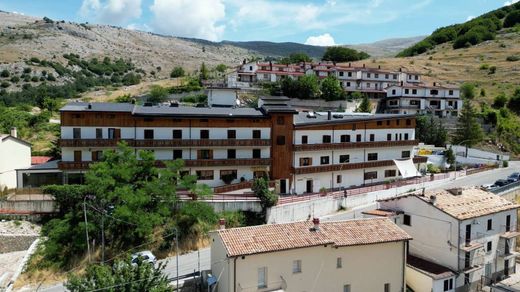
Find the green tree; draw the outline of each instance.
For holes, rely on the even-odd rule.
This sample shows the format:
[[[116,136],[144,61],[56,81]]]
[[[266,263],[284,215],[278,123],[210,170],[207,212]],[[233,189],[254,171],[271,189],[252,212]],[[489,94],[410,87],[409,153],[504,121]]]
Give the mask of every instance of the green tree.
[[[171,79],[172,78],[176,78],[185,76],[185,69],[184,71],[183,67],[177,66],[178,67],[174,67],[170,74]]]
[[[111,267],[107,265],[94,264],[87,267],[85,274],[78,276],[79,275],[70,274],[65,286],[69,291],[74,292],[92,291],[95,290],[127,292],[140,291],[166,292],[175,290],[169,284],[168,278],[163,272],[165,265],[161,264],[156,268],[151,264],[143,262],[139,259],[137,265],[132,265],[131,259],[127,258],[126,260],[118,261]]]
[[[477,115],[472,105],[470,100],[465,99],[460,115],[458,119],[457,127],[453,141],[454,144],[462,144],[470,147],[477,144],[481,142],[483,138],[483,132],[479,123],[477,120]]]
[[[48,97],[44,97],[43,101],[42,106],[50,112],[54,112],[58,110],[60,105],[59,101],[53,98]]]
[[[319,96],[319,89],[318,80],[316,76],[314,75],[304,75],[299,78],[296,82],[298,93],[298,97],[302,99],[314,99]]]
[[[312,62],[312,58],[308,55],[304,53],[300,52],[295,52],[297,53],[292,53],[287,57],[282,58],[279,62],[279,63],[284,64],[296,64],[304,62]]]
[[[204,62],[203,62],[200,67],[199,74],[199,79],[201,80],[205,80],[209,79],[209,72]]]
[[[345,94],[337,78],[333,76],[329,76],[321,81],[321,98],[327,100],[327,101],[340,100],[344,99],[345,95]]]
[[[4,78],[8,78],[10,76],[10,72],[6,69],[2,70],[0,73],[0,77]]]
[[[321,60],[327,61],[338,62],[347,62],[360,60],[369,58],[371,56],[364,52],[344,47],[337,46],[327,47],[327,48]]]
[[[460,88],[461,96],[464,98],[469,100],[474,98],[475,96],[475,85],[472,83],[463,83]]]
[[[361,101],[361,102],[356,109],[356,113],[357,112],[371,113],[372,109],[372,106],[368,97],[369,96],[364,95]]]
[[[215,69],[218,72],[223,73],[227,70],[227,66],[224,64],[220,64],[216,66]]]
[[[156,104],[161,103],[167,100],[167,97],[169,93],[167,88],[165,88],[159,85],[152,85],[150,88],[150,92],[147,101]]]
[[[493,107],[497,108],[501,108],[505,106],[508,102],[508,98],[507,97],[504,93],[501,93],[494,98]]]
[[[416,136],[419,141],[429,145],[434,145],[438,147],[441,147],[445,145],[447,140],[447,131],[441,123],[436,121],[434,117],[432,116],[421,115],[416,117]]]
[[[508,105],[509,109],[516,112],[516,113],[520,113],[520,87],[516,89],[513,95],[509,100]]]
[[[515,10],[511,12],[505,17],[503,25],[505,27],[512,27],[519,23],[520,23],[520,10]]]
[[[444,155],[447,163],[450,165],[450,168],[454,166],[456,158],[454,154],[454,152],[451,146],[450,146],[448,150],[446,150]]]
[[[278,197],[275,193],[270,190],[269,189],[269,185],[267,180],[263,178],[258,178],[256,179],[255,179],[252,186],[252,190],[255,194],[260,200],[260,201],[264,215],[266,210],[266,209],[275,205],[276,205],[277,201],[278,201]]]

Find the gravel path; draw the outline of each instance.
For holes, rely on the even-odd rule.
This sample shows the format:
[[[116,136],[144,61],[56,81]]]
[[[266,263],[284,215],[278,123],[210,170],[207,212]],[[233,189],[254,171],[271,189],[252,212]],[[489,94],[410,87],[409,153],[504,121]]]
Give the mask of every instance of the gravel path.
[[[0,236],[5,235],[31,235],[35,236],[39,235],[41,229],[38,225],[25,221],[18,221],[14,220],[12,221],[8,221],[2,220],[0,223]]]

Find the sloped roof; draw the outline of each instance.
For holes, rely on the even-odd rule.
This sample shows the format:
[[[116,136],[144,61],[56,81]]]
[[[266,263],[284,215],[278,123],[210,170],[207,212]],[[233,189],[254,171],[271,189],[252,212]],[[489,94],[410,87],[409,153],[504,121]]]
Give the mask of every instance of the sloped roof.
[[[432,262],[412,255],[407,255],[407,265],[412,268],[422,273],[427,275],[433,279],[437,280],[439,279],[443,279],[455,276],[455,274],[453,271],[446,267]]]
[[[363,245],[410,240],[410,236],[387,218],[372,218],[365,219],[329,222],[322,222],[319,226],[319,230],[314,230],[312,221],[303,221],[291,223],[275,224],[238,228],[227,229],[215,231],[221,239],[229,257],[287,250],[329,244],[340,247],[345,246]]]

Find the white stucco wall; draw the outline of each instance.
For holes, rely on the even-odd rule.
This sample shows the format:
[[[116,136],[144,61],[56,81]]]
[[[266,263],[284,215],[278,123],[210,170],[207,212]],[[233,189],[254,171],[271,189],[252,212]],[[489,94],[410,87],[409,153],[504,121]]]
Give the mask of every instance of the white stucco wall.
[[[6,138],[0,141],[0,189],[2,190],[6,187],[10,189],[17,187],[17,180],[16,169],[26,168],[31,166],[31,147],[12,138]]]

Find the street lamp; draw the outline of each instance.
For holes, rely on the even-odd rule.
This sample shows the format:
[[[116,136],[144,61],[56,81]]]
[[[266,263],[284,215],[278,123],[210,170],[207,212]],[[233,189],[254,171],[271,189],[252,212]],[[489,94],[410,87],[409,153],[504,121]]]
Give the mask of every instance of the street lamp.
[[[454,180],[456,180],[457,174],[457,150],[455,150],[454,154],[455,158],[455,162],[454,164],[455,170],[454,168],[455,173]],[[455,145],[455,146],[459,147],[460,146],[464,143],[470,141],[471,141],[471,139],[468,139],[464,140]],[[465,155],[467,156],[467,150],[468,146],[466,144],[466,151]]]
[[[91,261],[91,257],[89,240],[88,227],[87,217],[86,208],[86,199],[89,198],[90,200],[90,196],[88,195],[87,194],[84,198],[83,203],[83,207],[85,226],[86,237],[87,247],[88,256],[89,264]]]

